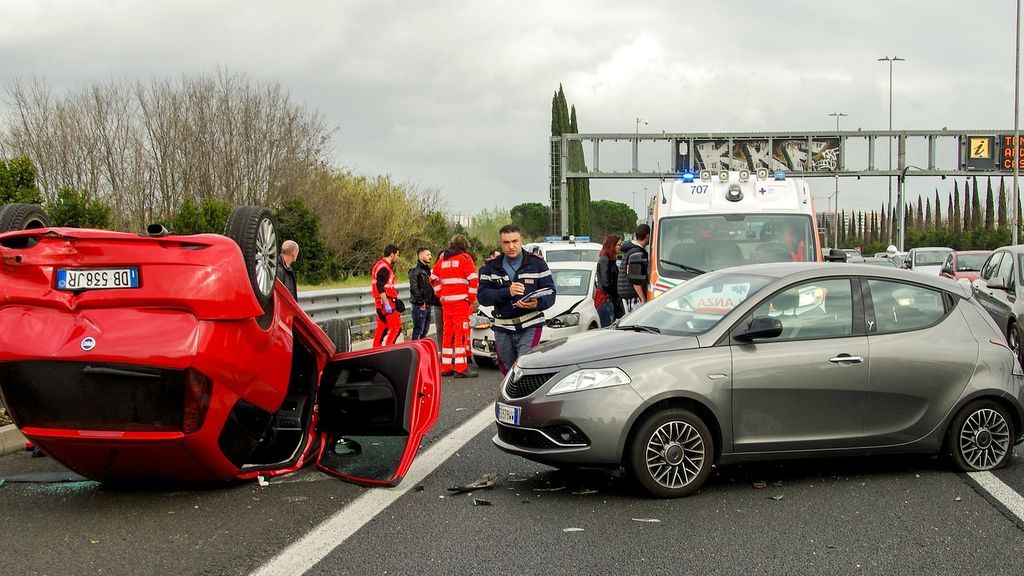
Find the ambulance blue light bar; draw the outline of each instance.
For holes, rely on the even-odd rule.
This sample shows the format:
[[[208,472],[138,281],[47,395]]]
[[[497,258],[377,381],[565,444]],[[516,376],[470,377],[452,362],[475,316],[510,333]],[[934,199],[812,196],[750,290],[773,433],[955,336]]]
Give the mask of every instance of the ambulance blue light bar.
[[[688,171],[686,171],[681,174],[682,181],[686,183],[690,183],[694,182],[695,178],[695,173]]]
[[[785,179],[785,172],[781,170],[779,170],[774,172],[774,180],[779,181],[784,181]]]

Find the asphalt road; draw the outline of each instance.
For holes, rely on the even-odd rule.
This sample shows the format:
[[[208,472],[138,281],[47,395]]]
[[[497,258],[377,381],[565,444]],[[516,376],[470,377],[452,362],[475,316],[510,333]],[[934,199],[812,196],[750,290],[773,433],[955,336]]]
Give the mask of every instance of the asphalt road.
[[[626,480],[595,472],[567,474],[502,453],[490,445],[491,427],[474,437],[420,483],[326,555],[309,574],[781,574],[861,573],[866,574],[1024,574],[1024,532],[996,503],[974,489],[966,475],[951,473],[942,463],[930,458],[865,458],[732,466],[717,470],[705,487],[691,498],[666,501],[643,498]],[[286,547],[362,495],[372,492],[308,469],[264,486],[248,483],[197,490],[181,487],[109,488],[90,482],[47,484],[5,484],[0,487],[0,574],[247,574],[275,558]],[[500,379],[495,371],[483,370],[480,380],[446,380],[440,421],[425,443],[425,449],[492,402]],[[11,471],[61,470],[53,461],[20,453],[0,458],[0,477]],[[451,495],[444,488],[469,482],[488,472],[498,473],[498,486],[471,494]],[[1018,493],[1024,493],[1024,455],[1019,448],[1014,464],[996,475]]]

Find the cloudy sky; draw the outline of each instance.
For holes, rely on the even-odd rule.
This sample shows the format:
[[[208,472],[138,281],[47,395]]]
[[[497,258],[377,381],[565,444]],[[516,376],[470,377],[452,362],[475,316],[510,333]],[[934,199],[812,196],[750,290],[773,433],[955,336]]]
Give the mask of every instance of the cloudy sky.
[[[561,83],[578,113],[581,132],[634,132],[638,116],[647,120],[647,132],[778,131],[835,129],[829,112],[844,112],[843,129],[885,129],[888,124],[889,67],[876,58],[897,55],[907,59],[895,66],[893,117],[895,129],[1007,129],[1013,127],[1014,0],[947,0],[831,2],[793,0],[712,2],[651,0],[645,2],[599,1],[307,0],[295,2],[259,0],[0,0],[0,82],[40,74],[58,89],[113,78],[145,80],[213,72],[219,67],[288,86],[294,99],[319,112],[334,129],[333,153],[336,164],[364,174],[391,174],[396,179],[439,190],[451,211],[472,213],[484,208],[547,201],[551,96]],[[886,178],[870,182],[841,182],[843,207],[875,208],[886,195]],[[639,203],[650,181],[594,181],[593,198]],[[820,209],[834,184],[826,178],[812,181]],[[915,182],[909,193],[939,189],[945,199],[948,183]]]

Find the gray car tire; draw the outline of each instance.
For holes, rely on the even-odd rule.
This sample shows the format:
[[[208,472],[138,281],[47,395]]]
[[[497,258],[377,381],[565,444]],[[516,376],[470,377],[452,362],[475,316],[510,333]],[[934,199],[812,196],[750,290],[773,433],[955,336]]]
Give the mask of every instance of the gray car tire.
[[[676,408],[659,411],[649,416],[638,425],[629,445],[628,458],[628,467],[632,476],[642,489],[652,496],[660,498],[669,498],[687,496],[697,491],[708,478],[713,464],[714,446],[712,437],[706,425],[698,416],[687,410]]]
[[[255,207],[238,207],[233,210],[226,223],[223,235],[233,239],[241,249],[252,290],[264,313],[259,320],[260,326],[265,329],[269,326],[274,304],[274,286],[276,282],[279,250],[276,226],[270,212],[266,209]]]
[[[0,233],[10,231],[41,228],[49,227],[49,220],[46,214],[40,206],[36,204],[8,204],[0,207]]]
[[[334,318],[323,323],[322,327],[325,333],[336,347],[336,354],[351,352],[351,329],[349,321],[338,318]]]
[[[997,469],[1006,466],[1012,457],[1015,438],[1015,429],[1006,409],[998,403],[990,400],[979,400],[969,404],[959,411],[951,424],[947,437],[948,448],[954,465],[962,471],[977,471]]]

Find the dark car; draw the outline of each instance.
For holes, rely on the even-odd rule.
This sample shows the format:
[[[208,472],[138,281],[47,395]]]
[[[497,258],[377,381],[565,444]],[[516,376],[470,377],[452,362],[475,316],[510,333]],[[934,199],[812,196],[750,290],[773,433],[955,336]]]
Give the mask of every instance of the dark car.
[[[972,284],[975,296],[979,302],[989,313],[1006,338],[1007,342],[1024,362],[1024,349],[1022,349],[1022,338],[1024,334],[1024,293],[1021,268],[1024,245],[1000,247],[992,252],[982,266],[978,277]]]
[[[988,470],[1009,464],[1024,418],[1024,372],[992,321],[962,283],[863,264],[827,266],[811,263],[776,263],[738,267],[702,275],[671,290],[623,317],[615,328],[585,333],[550,342],[521,357],[504,381],[496,406],[497,433],[493,441],[501,450],[559,467],[624,467],[649,494],[660,497],[684,496],[698,490],[715,463],[833,455],[903,453],[945,453],[960,470]]]
[[[278,244],[274,220],[264,208],[236,208],[222,234],[175,235],[155,226],[146,234],[47,227],[45,214],[33,205],[6,205],[0,213],[0,394],[21,432],[48,455],[88,478],[99,480],[168,480],[198,482],[235,480],[289,473],[313,461],[332,474],[369,484],[395,484],[407,472],[422,437],[438,418],[441,373],[433,341],[423,339],[384,349],[349,352],[345,324],[331,323],[327,334],[304,313],[276,275]]]

